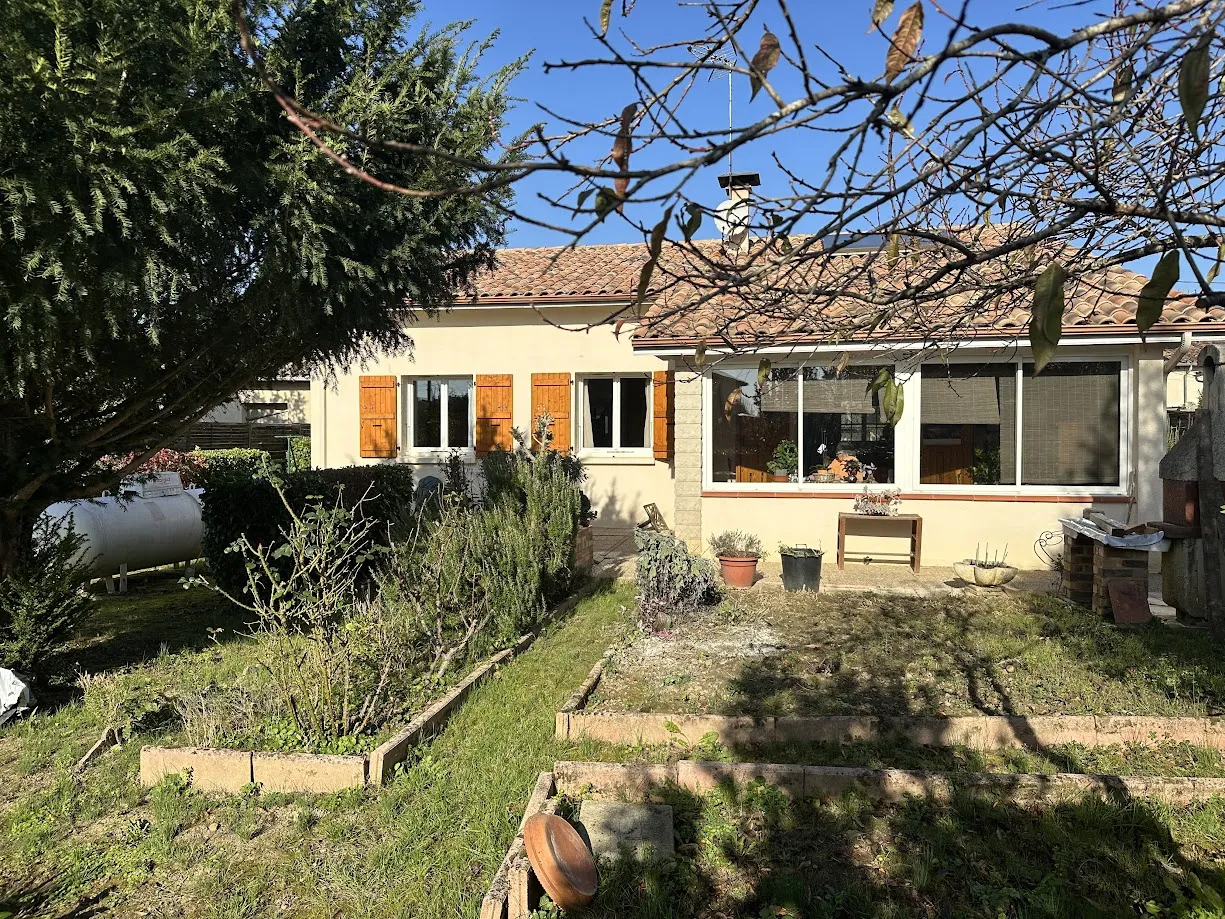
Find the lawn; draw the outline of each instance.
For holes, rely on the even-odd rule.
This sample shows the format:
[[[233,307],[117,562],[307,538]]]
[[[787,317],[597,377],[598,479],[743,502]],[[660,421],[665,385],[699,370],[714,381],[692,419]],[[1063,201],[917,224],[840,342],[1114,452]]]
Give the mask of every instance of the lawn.
[[[1091,800],[1054,807],[1018,807],[983,798],[957,800],[945,806],[917,799],[889,807],[849,796],[834,802],[787,801],[777,789],[757,784],[698,796],[672,789],[663,796],[673,806],[678,841],[676,862],[644,871],[625,864],[604,872],[596,905],[584,915],[594,919],[704,919],[718,917],[931,917],[1103,917],[1147,915],[1208,918],[1223,915],[1213,907],[1225,887],[1225,800],[1179,811],[1137,801],[1120,805]],[[1191,903],[1205,908],[1191,913]]]
[[[594,757],[594,748],[554,742],[554,714],[609,643],[624,634],[633,593],[623,590],[593,596],[488,684],[475,691],[441,736],[382,792],[352,792],[316,798],[277,795],[207,796],[171,780],[146,793],[137,783],[139,745],[173,739],[176,727],[156,723],[76,777],[71,768],[100,730],[80,703],[70,702],[0,732],[0,909],[21,917],[87,915],[90,908],[152,916],[472,916],[512,837],[536,775],[559,759]],[[78,646],[97,665],[105,659],[104,647],[133,668],[133,675],[204,672],[239,659],[245,639],[209,632],[228,615],[222,607],[201,608],[169,589],[144,593],[135,586],[132,596],[105,601],[93,634]],[[134,641],[147,628],[148,640]]]
[[[760,593],[729,598],[720,606],[658,635],[641,637],[616,655],[588,705],[592,710],[774,715],[911,714],[944,715],[1010,715],[1089,714],[1208,715],[1225,713],[1225,656],[1208,633],[1153,624],[1138,630],[1121,630],[1084,610],[1052,598],[1033,595],[964,595],[933,599],[902,598],[863,594]]]

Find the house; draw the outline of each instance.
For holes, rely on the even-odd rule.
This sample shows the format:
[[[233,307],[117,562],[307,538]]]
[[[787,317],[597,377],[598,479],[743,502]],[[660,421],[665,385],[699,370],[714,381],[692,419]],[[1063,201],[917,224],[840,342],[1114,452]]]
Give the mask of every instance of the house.
[[[406,315],[415,345],[412,356],[384,356],[326,382],[311,381],[312,454],[315,465],[404,462],[429,475],[453,448],[472,461],[496,445],[509,447],[511,427],[527,430],[542,411],[554,416],[555,447],[575,450],[590,472],[587,487],[603,533],[628,533],[650,502],[691,546],[702,546],[712,534],[734,528],[755,532],[769,550],[783,542],[835,548],[839,512],[849,512],[865,487],[901,489],[902,512],[923,517],[923,564],[950,564],[973,554],[980,543],[1008,549],[1009,563],[1034,568],[1044,564],[1031,549],[1042,534],[1091,507],[1132,523],[1161,519],[1162,500],[1157,468],[1166,446],[1166,377],[1163,354],[1191,331],[1198,341],[1225,336],[1225,311],[1187,297],[1170,301],[1157,325],[1142,338],[1135,327],[1137,297],[1146,279],[1117,267],[1069,287],[1062,341],[1055,361],[1036,377],[1028,347],[1028,302],[1011,302],[966,321],[916,332],[901,321],[831,347],[826,331],[791,316],[732,317],[718,301],[677,311],[680,286],[653,298],[644,316],[627,321],[646,254],[641,243],[502,250],[497,267],[477,280],[471,295],[438,316]],[[890,561],[900,554],[893,533],[848,537],[848,557]],[[886,420],[881,393],[867,390],[882,366],[892,369],[904,395],[904,412],[895,427]],[[759,381],[762,357],[772,363]]]

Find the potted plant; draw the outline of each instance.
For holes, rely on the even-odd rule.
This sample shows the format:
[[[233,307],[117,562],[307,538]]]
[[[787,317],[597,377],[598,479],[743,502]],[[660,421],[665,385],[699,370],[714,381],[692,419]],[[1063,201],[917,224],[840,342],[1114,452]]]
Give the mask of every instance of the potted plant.
[[[806,591],[819,592],[823,553],[820,548],[815,549],[802,545],[780,545],[779,550],[782,566],[782,578],[784,589],[789,592]]]
[[[1006,565],[1007,544],[1004,548],[1002,557],[998,549],[994,557],[990,556],[988,544],[979,558],[979,546],[976,546],[975,556],[953,565],[955,574],[964,582],[978,586],[993,587],[1001,587],[1014,579],[1017,574],[1017,568]]]
[[[798,448],[796,442],[792,440],[783,440],[777,445],[772,458],[767,465],[767,469],[771,472],[773,481],[780,482],[790,482],[798,472]]]
[[[873,516],[890,516],[896,514],[901,503],[900,494],[900,489],[894,488],[873,490],[865,486],[863,492],[855,498],[854,511],[857,514]]]
[[[716,535],[710,539],[711,550],[718,557],[724,582],[731,588],[742,589],[751,587],[756,577],[757,564],[762,554],[762,547],[760,539],[754,535],[738,530],[729,530]]]

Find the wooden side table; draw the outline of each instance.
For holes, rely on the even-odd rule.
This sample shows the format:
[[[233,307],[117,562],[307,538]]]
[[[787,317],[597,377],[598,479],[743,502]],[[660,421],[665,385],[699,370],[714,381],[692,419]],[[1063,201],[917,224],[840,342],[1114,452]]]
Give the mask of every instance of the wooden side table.
[[[839,516],[837,547],[837,566],[840,570],[845,568],[845,547],[848,522],[860,520],[867,521],[907,521],[909,528],[909,562],[916,575],[921,570],[922,517],[915,514],[885,515],[870,515],[841,512]]]

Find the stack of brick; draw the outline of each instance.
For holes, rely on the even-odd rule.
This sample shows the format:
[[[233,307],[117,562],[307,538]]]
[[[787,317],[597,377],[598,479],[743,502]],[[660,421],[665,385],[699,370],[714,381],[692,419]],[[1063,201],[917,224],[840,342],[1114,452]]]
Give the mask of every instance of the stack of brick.
[[[1065,598],[1076,604],[1088,607],[1093,605],[1094,557],[1094,541],[1085,536],[1065,531],[1064,538],[1062,593]]]
[[[1147,582],[1149,565],[1148,551],[1144,549],[1131,549],[1111,547],[1095,542],[1093,551],[1092,608],[1095,613],[1106,615],[1113,613],[1108,588],[1109,581],[1123,579],[1143,579]]]

